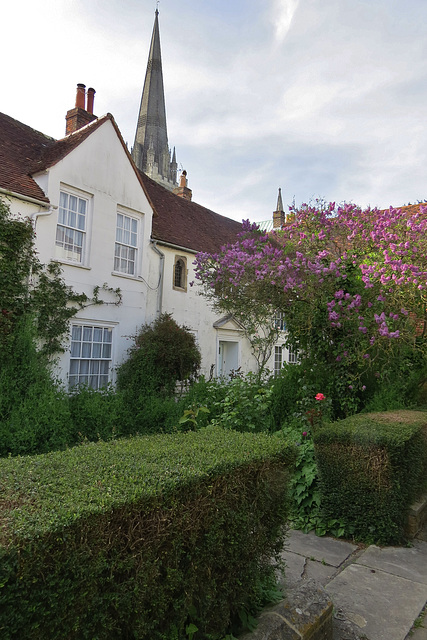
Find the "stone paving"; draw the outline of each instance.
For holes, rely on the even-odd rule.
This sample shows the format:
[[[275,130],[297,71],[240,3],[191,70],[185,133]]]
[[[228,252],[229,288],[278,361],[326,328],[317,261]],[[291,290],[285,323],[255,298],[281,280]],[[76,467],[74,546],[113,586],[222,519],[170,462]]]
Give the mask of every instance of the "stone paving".
[[[331,538],[314,536],[314,533],[305,534],[299,531],[291,531],[283,555],[286,563],[285,588],[289,591],[300,587],[303,582],[313,579],[324,587],[334,606],[334,640],[406,640],[414,622],[427,602],[427,542],[423,540],[414,540],[412,545],[407,547],[390,547],[380,548],[373,545],[367,548]],[[422,627],[412,630],[411,640],[427,640],[427,628]]]

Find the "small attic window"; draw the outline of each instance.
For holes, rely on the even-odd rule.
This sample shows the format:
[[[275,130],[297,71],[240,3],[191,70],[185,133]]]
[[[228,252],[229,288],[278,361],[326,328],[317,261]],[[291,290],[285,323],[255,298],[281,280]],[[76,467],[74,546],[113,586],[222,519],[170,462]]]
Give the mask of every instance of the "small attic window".
[[[175,290],[186,291],[187,289],[187,270],[186,257],[182,256],[175,256],[173,275],[173,287]]]

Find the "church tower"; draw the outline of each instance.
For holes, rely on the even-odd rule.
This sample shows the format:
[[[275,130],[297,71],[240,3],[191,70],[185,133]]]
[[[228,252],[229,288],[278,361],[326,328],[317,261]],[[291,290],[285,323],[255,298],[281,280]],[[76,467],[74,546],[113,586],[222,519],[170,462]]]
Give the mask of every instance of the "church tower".
[[[286,215],[283,208],[283,204],[281,192],[281,188],[279,188],[276,209],[273,213],[273,229],[280,229],[286,222]]]
[[[159,12],[156,10],[153,30],[141,102],[134,144],[132,154],[133,159],[138,168],[150,177],[170,190],[178,186],[176,181],[177,177],[177,166],[175,148],[171,160],[171,154],[168,144],[163,78],[158,17]]]

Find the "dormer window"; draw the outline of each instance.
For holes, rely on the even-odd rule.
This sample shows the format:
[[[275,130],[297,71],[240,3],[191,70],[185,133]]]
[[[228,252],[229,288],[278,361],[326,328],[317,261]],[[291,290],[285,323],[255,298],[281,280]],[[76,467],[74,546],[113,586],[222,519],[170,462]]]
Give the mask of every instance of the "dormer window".
[[[173,273],[173,287],[175,290],[186,291],[187,287],[187,271],[186,256],[175,256],[174,268]]]

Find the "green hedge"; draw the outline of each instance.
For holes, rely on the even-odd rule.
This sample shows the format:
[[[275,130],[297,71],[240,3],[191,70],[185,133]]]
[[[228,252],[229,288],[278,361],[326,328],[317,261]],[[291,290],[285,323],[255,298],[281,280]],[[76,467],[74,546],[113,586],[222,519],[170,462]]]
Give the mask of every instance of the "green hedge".
[[[355,539],[382,544],[396,543],[403,540],[408,508],[427,486],[427,412],[401,410],[371,414],[360,414],[320,428],[314,435],[315,449],[318,466],[323,509],[326,517],[339,520],[354,531]]]
[[[5,639],[47,640],[176,639],[185,637],[185,628],[190,622],[199,628],[197,638],[222,638],[238,611],[250,609],[258,596],[257,586],[272,573],[271,558],[282,548],[287,512],[288,468],[293,465],[294,450],[280,440],[261,434],[253,435],[208,428],[201,431],[82,445],[66,451],[31,457],[0,460],[0,638]]]

